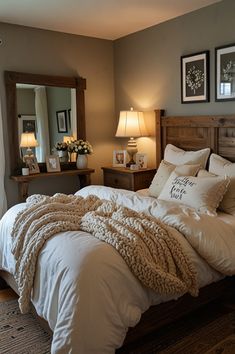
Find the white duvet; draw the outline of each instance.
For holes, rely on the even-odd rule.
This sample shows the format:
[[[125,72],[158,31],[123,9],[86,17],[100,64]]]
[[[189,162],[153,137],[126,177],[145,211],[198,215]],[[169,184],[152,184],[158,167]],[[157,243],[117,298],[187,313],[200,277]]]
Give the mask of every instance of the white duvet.
[[[137,324],[143,312],[147,310],[151,305],[179,297],[179,293],[172,297],[162,296],[143,286],[131,272],[117,251],[109,245],[84,232],[72,232],[59,233],[47,241],[38,258],[37,269],[32,296],[32,301],[39,315],[46,319],[53,332],[52,353],[106,354],[114,353],[116,348],[122,345],[128,328]],[[84,197],[90,194],[113,201],[137,211],[144,211],[148,214],[159,217],[162,221],[174,228],[172,232],[183,246],[198,271],[198,282],[201,287],[219,279],[226,274],[235,274],[235,230],[229,224],[222,221],[218,218],[197,214],[190,208],[163,201],[158,201],[154,198],[141,196],[133,192],[98,186],[89,186],[76,193]],[[20,204],[11,208],[3,217],[0,224],[0,268],[13,274],[15,264],[11,249],[11,239],[10,235],[14,220],[18,212],[24,208],[26,204]]]

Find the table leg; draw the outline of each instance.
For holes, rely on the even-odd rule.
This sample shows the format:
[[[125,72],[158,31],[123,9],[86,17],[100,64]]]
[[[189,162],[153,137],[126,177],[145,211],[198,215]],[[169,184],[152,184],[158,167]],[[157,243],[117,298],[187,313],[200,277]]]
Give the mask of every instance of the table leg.
[[[28,194],[29,182],[27,181],[21,181],[23,182],[19,182],[19,196],[20,202],[25,202],[26,198],[27,200]]]
[[[86,175],[78,175],[79,180],[80,184],[80,189],[86,186],[90,185],[90,174]]]

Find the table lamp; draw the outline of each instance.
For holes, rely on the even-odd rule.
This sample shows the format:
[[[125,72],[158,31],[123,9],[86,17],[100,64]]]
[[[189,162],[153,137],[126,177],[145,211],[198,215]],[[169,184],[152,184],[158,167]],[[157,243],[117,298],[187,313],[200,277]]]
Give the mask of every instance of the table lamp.
[[[135,162],[133,158],[134,154],[136,154],[138,150],[137,147],[137,143],[135,139],[134,138],[138,137],[149,136],[148,135],[144,120],[144,116],[143,112],[135,111],[134,111],[132,107],[129,111],[120,111],[119,121],[117,129],[115,136],[118,137],[126,137],[130,138],[128,142],[127,149],[128,154],[131,160],[127,163],[126,167],[130,167],[130,165],[135,164]]]
[[[74,136],[63,136],[63,142],[69,144],[73,141],[76,140],[72,137]]]
[[[26,155],[31,156],[29,155],[33,155],[32,147],[37,147],[39,145],[35,137],[35,134],[32,132],[26,132],[21,134],[20,148],[27,148],[26,151]]]

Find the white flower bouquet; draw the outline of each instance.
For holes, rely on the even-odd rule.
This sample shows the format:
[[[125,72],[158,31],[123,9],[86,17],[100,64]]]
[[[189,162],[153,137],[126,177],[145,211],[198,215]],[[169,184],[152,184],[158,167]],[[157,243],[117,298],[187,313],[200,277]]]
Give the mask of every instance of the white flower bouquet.
[[[80,155],[91,154],[93,153],[93,149],[91,145],[88,141],[85,141],[81,139],[77,140],[72,142],[68,144],[68,150],[70,153],[74,152]]]
[[[57,142],[55,145],[56,150],[59,151],[67,151],[68,147],[68,144],[65,142]]]

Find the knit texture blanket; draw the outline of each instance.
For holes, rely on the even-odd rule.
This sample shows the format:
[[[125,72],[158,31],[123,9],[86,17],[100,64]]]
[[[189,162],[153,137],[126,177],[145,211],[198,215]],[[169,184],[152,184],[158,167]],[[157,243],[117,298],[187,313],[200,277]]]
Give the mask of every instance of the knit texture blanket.
[[[37,257],[47,239],[60,232],[78,230],[89,232],[95,237],[113,246],[120,254],[136,277],[146,286],[151,288],[160,294],[183,294],[188,292],[195,297],[198,293],[197,274],[193,265],[177,240],[160,221],[143,213],[139,213],[110,201],[100,199],[92,195],[85,198],[79,196],[59,194],[53,196],[33,195],[26,200],[26,208],[17,215],[12,231],[13,246],[12,251],[16,261],[15,276],[19,291],[19,305],[22,313],[26,313],[29,309],[30,300],[36,268]]]

